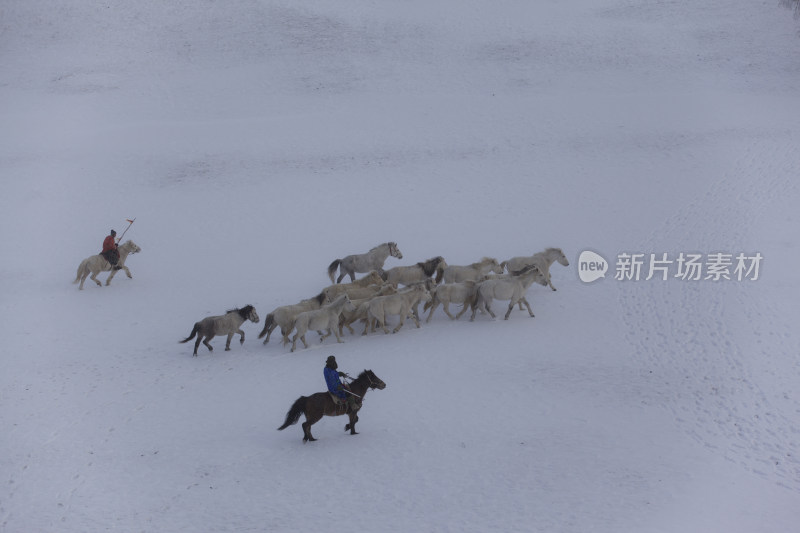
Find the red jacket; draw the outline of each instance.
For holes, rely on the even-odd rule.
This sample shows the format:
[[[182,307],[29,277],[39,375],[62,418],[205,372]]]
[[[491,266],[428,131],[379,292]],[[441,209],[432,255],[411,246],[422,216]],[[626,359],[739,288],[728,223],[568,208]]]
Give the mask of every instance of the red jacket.
[[[111,235],[109,235],[104,239],[103,244],[102,253],[105,253],[111,250],[115,250],[117,247],[114,237]]]

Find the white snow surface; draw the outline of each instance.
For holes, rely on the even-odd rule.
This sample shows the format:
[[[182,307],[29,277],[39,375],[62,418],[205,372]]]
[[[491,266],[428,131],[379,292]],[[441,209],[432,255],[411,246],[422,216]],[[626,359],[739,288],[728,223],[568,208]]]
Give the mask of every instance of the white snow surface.
[[[800,342],[798,335],[800,80],[798,21],[777,2],[611,0],[340,2],[278,0],[89,2],[5,0],[0,8],[0,246],[0,319],[0,530],[9,532],[166,531],[587,532],[800,532]],[[563,248],[572,264],[551,268],[556,292],[536,285],[527,292],[536,317],[515,309],[508,321],[484,315],[452,322],[440,310],[418,329],[409,321],[399,333],[310,340],[311,348],[291,353],[275,337],[265,346],[257,336],[269,311],[316,294],[329,283],[325,270],[332,260],[396,240],[405,258],[387,260],[386,268],[443,256],[450,265],[530,254],[552,245]],[[619,253],[761,253],[764,258],[757,281],[614,280],[613,264],[605,279],[587,285],[578,280],[578,254],[589,248],[613,262]],[[295,398],[324,390],[323,361],[332,353],[349,374],[371,368],[388,386],[368,393],[354,437],[343,431],[345,417],[326,418],[312,427],[317,440],[303,445],[300,424],[276,432]],[[143,249],[127,261],[134,278],[117,275],[110,286],[69,284],[81,259],[96,253],[110,228],[121,232],[134,216],[129,237]],[[246,341],[224,352],[224,337],[192,358],[193,343],[179,344],[197,319],[253,304],[263,321],[245,324]]]

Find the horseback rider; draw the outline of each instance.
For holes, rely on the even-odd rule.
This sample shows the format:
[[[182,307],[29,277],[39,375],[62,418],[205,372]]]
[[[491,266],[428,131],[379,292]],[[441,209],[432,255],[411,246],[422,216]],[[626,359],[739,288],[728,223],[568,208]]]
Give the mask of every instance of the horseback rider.
[[[332,355],[327,358],[324,370],[324,375],[328,390],[337,406],[344,404],[353,412],[357,411],[361,407],[358,403],[356,397],[351,393],[349,393],[349,386],[339,378],[348,377],[346,373],[337,371],[338,365],[334,356]]]
[[[116,233],[112,228],[109,235],[104,239],[101,254],[112,266],[116,266],[119,260],[119,255],[118,246],[115,239]]]

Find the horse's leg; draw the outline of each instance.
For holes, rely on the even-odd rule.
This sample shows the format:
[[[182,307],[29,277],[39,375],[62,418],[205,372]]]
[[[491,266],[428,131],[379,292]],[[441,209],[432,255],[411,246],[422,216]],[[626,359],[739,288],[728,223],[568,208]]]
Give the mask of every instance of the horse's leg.
[[[355,425],[358,420],[357,414],[354,412],[349,412],[348,414],[350,422],[345,427],[345,431],[350,430],[350,434],[353,435],[358,434],[355,430]]]
[[[343,265],[341,263],[339,267],[340,271],[340,274],[337,279],[337,283],[340,283],[341,281],[345,276],[345,275],[349,275],[351,280],[352,281],[350,282],[355,281],[354,271],[347,268]]]
[[[456,318],[457,317],[453,316],[449,310],[449,301],[445,301],[443,304],[443,309],[446,314],[450,319],[455,320]],[[457,315],[460,316],[460,315],[461,314]]]
[[[393,331],[393,333],[397,333],[402,327],[404,325],[404,321],[406,317],[410,315],[410,309],[405,309],[407,310],[401,310],[401,312],[399,316],[400,319],[398,324]],[[417,327],[419,327],[419,323],[417,321]]]
[[[230,351],[230,345],[234,332],[230,332],[227,336],[225,348],[225,351]]]
[[[353,423],[353,424],[359,421],[359,418],[356,412],[354,415],[355,420]],[[351,429],[351,425],[349,422],[345,427],[345,431],[347,431]]]
[[[519,303],[520,307],[522,307],[522,303],[521,300],[516,301],[512,300],[508,307],[508,309],[504,317],[505,321],[506,319],[507,321],[514,307],[515,303]]]
[[[244,345],[243,344],[245,341],[245,332],[242,330],[240,329],[235,332],[240,334],[240,345]]]
[[[304,433],[304,442],[309,441],[316,441],[311,432],[311,426],[322,418],[322,409],[318,414],[317,412],[309,413],[310,407],[308,403],[305,415],[306,415],[306,421],[302,425]]]
[[[430,322],[432,318],[434,312],[438,306],[439,302],[435,297],[434,297],[429,314],[426,320],[426,323]],[[446,306],[442,308],[446,309]]]
[[[301,333],[297,332],[293,337],[291,352],[294,352],[296,347],[296,342],[299,337],[301,341],[302,341],[305,348],[309,348],[305,338],[305,332]]]
[[[475,300],[472,304],[472,311],[470,319],[470,321],[474,321],[475,316],[478,309],[481,304],[482,300],[482,296],[479,291],[478,293]]]
[[[328,331],[328,335],[326,336],[330,336],[332,330],[336,337],[337,343],[342,343],[344,342],[336,328],[329,328]]]
[[[198,355],[197,351],[203,337],[203,335],[199,333],[195,343],[194,349],[193,356],[197,356]]]
[[[213,347],[211,345],[209,341],[213,339],[214,335],[206,335],[203,339],[203,344],[210,350],[208,351],[213,351]],[[198,337],[199,341],[200,337]]]
[[[461,311],[455,315],[455,319],[457,320],[464,314],[465,314],[468,308],[468,306],[467,302],[464,302],[463,307]]]
[[[530,316],[533,317],[534,317],[534,313],[533,313],[530,305],[526,298],[523,296],[520,301],[520,302],[524,303],[528,310]]]
[[[317,330],[317,332],[320,336],[320,343],[322,343],[327,337],[331,336],[332,332],[332,328],[329,328],[324,332],[320,330]],[[339,338],[338,333],[337,333],[336,337]]]
[[[490,305],[491,303],[491,299],[488,299],[484,300],[484,307],[485,309],[490,315],[493,319],[497,317],[496,316],[491,309]]]
[[[417,304],[414,305],[412,309],[412,313],[407,315],[410,317],[414,320],[416,327],[419,328],[420,326],[419,318],[417,310]]]
[[[99,271],[95,272],[94,271],[90,277],[90,279],[94,281],[98,286],[102,286],[102,283],[97,279],[97,275],[101,272]]]
[[[418,308],[419,302],[418,300],[417,302],[412,305],[410,310],[412,311],[415,318],[418,322],[419,316]]]
[[[385,310],[382,315],[383,316],[379,318],[375,316],[376,324],[380,323],[385,334],[386,334],[390,333],[386,325],[386,315]]]
[[[121,268],[125,271],[127,277],[132,279],[132,275],[128,267],[124,265],[123,264]]]

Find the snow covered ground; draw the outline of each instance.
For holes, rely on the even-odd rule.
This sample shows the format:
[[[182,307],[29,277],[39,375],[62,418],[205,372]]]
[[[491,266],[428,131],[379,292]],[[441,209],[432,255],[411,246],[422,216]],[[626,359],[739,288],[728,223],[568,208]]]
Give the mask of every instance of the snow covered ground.
[[[95,2],[6,0],[0,9],[0,245],[0,313],[2,336],[0,390],[0,531],[362,531],[800,532],[800,339],[797,334],[800,75],[798,24],[778,2],[636,2],[624,0],[375,3],[271,0]],[[508,320],[451,321],[440,311],[418,330],[409,323],[396,335],[347,336],[292,353],[275,339],[265,346],[257,337],[270,310],[319,293],[331,260],[396,240],[405,258],[387,260],[387,268],[443,255],[450,265],[530,254],[552,245],[564,248],[571,265],[552,265],[556,293],[536,285],[527,293],[537,317],[516,310]],[[368,393],[355,437],[343,432],[344,418],[326,418],[313,427],[318,441],[303,445],[300,425],[276,431],[295,398],[325,389],[321,371],[329,353],[351,374],[370,367],[388,388]],[[679,254],[762,254],[758,280],[691,281],[672,279],[615,280],[616,259],[622,253]],[[109,287],[70,285],[80,260],[98,251],[104,235],[137,217],[128,234],[143,250],[127,260],[134,279],[118,275]],[[263,322],[245,324],[246,342],[225,353],[223,337],[193,359],[192,344],[179,344],[197,319],[253,303]],[[589,284],[579,281],[579,253],[595,250],[611,263],[605,279]]]

